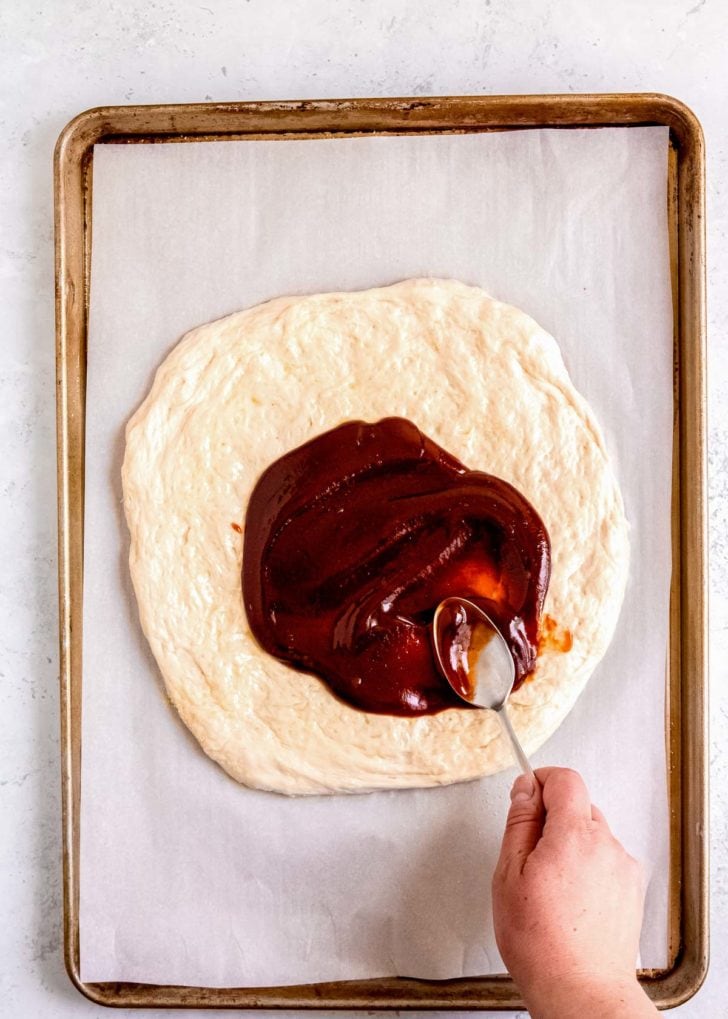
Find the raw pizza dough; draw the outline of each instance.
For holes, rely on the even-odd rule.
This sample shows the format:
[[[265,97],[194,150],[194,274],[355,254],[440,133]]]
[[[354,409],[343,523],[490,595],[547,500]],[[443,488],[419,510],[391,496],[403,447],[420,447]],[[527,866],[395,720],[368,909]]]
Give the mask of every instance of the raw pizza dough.
[[[513,763],[494,714],[453,709],[418,719],[365,714],[336,699],[322,681],[278,662],[260,649],[250,633],[241,596],[242,529],[248,497],[259,474],[280,455],[346,420],[404,416],[468,466],[508,480],[528,498],[544,521],[552,542],[552,576],[544,610],[574,635],[571,651],[543,650],[533,677],[512,696],[512,719],[528,753],[535,751],[565,718],[612,638],[627,580],[629,548],[622,498],[598,426],[586,402],[573,387],[554,339],[523,313],[457,281],[421,279],[363,292],[276,299],[189,332],[159,368],[151,392],[128,424],[123,479],[125,509],[131,536],[130,566],[142,624],[174,706],[207,753],[241,784],[289,794],[313,794],[449,784],[497,772]]]

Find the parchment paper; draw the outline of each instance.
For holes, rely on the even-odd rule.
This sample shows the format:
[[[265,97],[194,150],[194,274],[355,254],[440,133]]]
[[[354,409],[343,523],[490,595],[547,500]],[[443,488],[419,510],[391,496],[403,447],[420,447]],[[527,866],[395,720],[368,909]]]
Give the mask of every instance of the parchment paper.
[[[652,873],[641,949],[643,965],[666,964],[667,827],[664,716],[670,553],[669,527],[672,411],[672,325],[666,225],[667,130],[634,128],[581,131],[544,130],[471,136],[99,146],[94,154],[91,313],[88,359],[80,929],[81,978],[207,985],[266,985],[394,975],[446,978],[503,971],[492,932],[489,886],[515,771],[474,783],[437,790],[295,800],[241,788],[205,757],[164,699],[158,672],[140,631],[127,569],[128,538],[121,508],[120,470],[124,423],[145,395],[158,365],[186,329],[277,295],[363,288],[421,275],[460,278],[526,310],[558,338],[573,378],[603,425],[623,488],[632,529],[631,580],[616,638],[575,709],[534,762],[578,767],[617,834]]]

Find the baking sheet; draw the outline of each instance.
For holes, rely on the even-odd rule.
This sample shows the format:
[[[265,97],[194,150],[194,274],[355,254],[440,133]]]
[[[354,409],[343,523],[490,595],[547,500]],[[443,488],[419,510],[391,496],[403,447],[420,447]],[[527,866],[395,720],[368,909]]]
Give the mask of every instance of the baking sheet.
[[[383,793],[347,798],[290,800],[239,788],[200,752],[164,701],[156,668],[140,633],[126,566],[127,545],[119,480],[124,422],[146,393],[157,364],[184,331],[200,323],[279,294],[366,287],[418,275],[456,276],[527,310],[558,338],[574,380],[595,409],[616,462],[632,527],[632,576],[616,639],[571,716],[536,757],[536,763],[568,764],[581,769],[616,833],[652,873],[641,950],[645,966],[666,965],[668,843],[664,738],[664,687],[669,579],[672,400],[672,323],[665,205],[667,128],[560,131],[544,130],[481,135],[96,147],[94,156],[92,277],[88,360],[80,923],[81,978],[225,986],[280,984],[390,975],[442,978],[502,971],[492,933],[489,887],[513,773],[443,790]]]

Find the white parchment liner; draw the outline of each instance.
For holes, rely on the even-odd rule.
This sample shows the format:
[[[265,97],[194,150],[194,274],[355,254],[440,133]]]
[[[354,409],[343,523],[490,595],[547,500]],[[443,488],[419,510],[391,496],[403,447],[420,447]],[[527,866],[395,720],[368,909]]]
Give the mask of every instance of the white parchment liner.
[[[672,413],[672,322],[666,224],[667,129],[633,128],[565,131],[543,130],[464,136],[97,146],[94,156],[91,310],[88,358],[80,930],[82,978],[221,986],[280,984],[394,975],[445,978],[502,971],[492,929],[489,886],[514,773],[445,789],[297,800],[240,788],[203,754],[164,699],[158,672],[141,634],[127,569],[128,539],[121,506],[120,470],[125,422],[145,395],[160,361],[186,330],[276,295],[365,288],[415,276],[457,277],[523,309],[557,337],[573,379],[600,419],[620,478],[632,531],[631,579],[615,641],[571,715],[534,762],[576,766],[616,832],[651,874],[641,952],[647,967],[666,963],[668,833],[665,764],[664,697],[670,567],[670,492]]]

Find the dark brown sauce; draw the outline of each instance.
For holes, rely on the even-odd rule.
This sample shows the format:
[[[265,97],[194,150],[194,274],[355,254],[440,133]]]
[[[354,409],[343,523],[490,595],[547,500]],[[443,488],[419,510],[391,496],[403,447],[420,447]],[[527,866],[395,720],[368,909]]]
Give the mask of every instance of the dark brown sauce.
[[[264,472],[251,494],[245,523],[242,580],[245,607],[252,632],[265,651],[298,668],[316,673],[345,701],[370,712],[416,716],[462,705],[439,672],[429,638],[435,606],[449,595],[468,598],[483,608],[504,635],[514,658],[517,688],[535,667],[539,622],[550,573],[550,540],[536,511],[512,486],[493,476],[466,468],[404,418],[387,418],[377,423],[347,422],[283,456]]]

